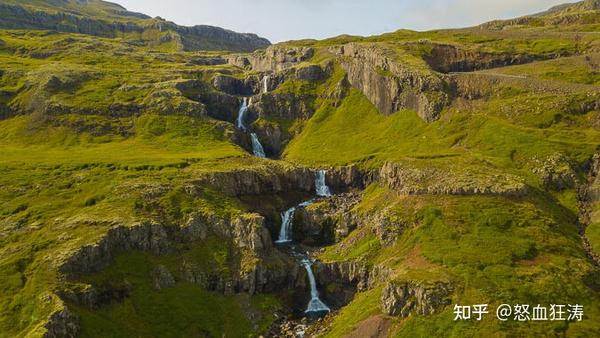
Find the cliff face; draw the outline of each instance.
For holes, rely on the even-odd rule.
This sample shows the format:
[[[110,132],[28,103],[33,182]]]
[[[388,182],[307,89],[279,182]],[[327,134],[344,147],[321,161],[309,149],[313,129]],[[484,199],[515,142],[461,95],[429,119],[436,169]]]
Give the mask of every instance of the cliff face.
[[[30,3],[26,1],[18,5],[0,2],[0,28],[7,29],[38,29],[55,30],[60,32],[77,33],[111,38],[121,36],[127,33],[137,33],[143,41],[143,33],[150,31],[157,32],[160,37],[156,40],[145,42],[156,43],[161,43],[175,40],[184,51],[212,50],[226,50],[242,52],[250,52],[271,45],[268,40],[249,33],[239,33],[217,27],[202,25],[190,27],[180,26],[159,18],[153,19],[142,14],[129,12],[125,10],[112,11],[111,15],[104,16],[100,15],[93,16],[87,15],[89,11],[86,7],[100,4],[105,5],[104,1],[97,1],[93,4],[78,2],[69,6],[57,3],[55,8],[49,4],[40,8],[26,6]]]
[[[361,91],[378,109],[382,114],[389,115],[402,109],[414,109],[422,119],[428,122],[438,119],[440,111],[449,103],[449,95],[446,91],[447,86],[442,78],[432,74],[424,74],[404,66],[387,53],[383,48],[374,46],[351,43],[346,45],[330,48],[331,52],[339,56],[341,64],[348,75],[348,82]]]
[[[431,52],[427,55],[424,58],[431,68],[442,73],[455,72],[469,72],[479,70],[527,63],[562,56],[560,55],[542,55],[516,54],[498,54],[475,51],[464,50],[451,45],[434,44],[431,49]]]
[[[242,68],[248,68],[260,72],[279,72],[290,68],[301,62],[306,61],[312,57],[315,52],[314,48],[308,47],[293,47],[289,48],[277,46],[272,46],[263,51],[259,51],[249,55],[241,55],[233,56],[228,59],[229,63]]]

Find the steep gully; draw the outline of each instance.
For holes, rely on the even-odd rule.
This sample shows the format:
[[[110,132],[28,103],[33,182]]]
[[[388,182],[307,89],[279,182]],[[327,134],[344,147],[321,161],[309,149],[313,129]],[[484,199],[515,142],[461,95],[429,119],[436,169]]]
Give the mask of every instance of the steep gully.
[[[275,243],[279,245],[289,245],[291,255],[295,257],[306,270],[309,281],[311,298],[304,313],[310,317],[317,317],[330,312],[330,308],[319,298],[319,294],[312,268],[313,261],[308,256],[293,245],[292,233],[293,219],[296,208],[307,207],[317,199],[313,198],[299,204],[298,206],[289,208],[280,215],[282,219],[279,236]],[[326,173],[323,169],[316,172],[315,183],[315,187],[317,198],[331,196],[330,190],[326,183],[325,177]],[[248,108],[248,99],[244,98],[240,107],[237,122],[237,127],[243,131],[247,130],[244,121],[245,114]],[[262,158],[266,157],[264,150],[256,134],[251,132],[252,147],[254,155]],[[263,92],[267,92],[268,76],[263,77]]]

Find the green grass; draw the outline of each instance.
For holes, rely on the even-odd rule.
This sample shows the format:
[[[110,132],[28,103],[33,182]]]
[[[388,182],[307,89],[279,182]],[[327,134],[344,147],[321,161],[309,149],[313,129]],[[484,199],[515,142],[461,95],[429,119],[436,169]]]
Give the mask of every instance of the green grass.
[[[350,304],[342,309],[338,315],[332,321],[330,330],[323,337],[340,337],[351,332],[355,328],[357,324],[366,319],[371,315],[379,313],[379,300],[382,289],[379,288],[378,288],[364,292],[358,293]]]
[[[557,153],[566,156],[581,179],[581,168],[600,145],[599,112],[580,109],[597,101],[597,95],[587,95],[599,82],[585,55],[494,70],[502,73],[528,76],[525,85],[507,81],[477,83],[484,96],[474,100],[458,100],[442,112],[440,120],[427,125],[411,110],[384,116],[355,88],[336,107],[328,97],[345,76],[338,64],[330,77],[319,82],[287,80],[271,94],[294,97],[316,111],[312,118],[291,120],[276,117],[256,123],[277,124],[290,142],[283,154],[285,160],[317,168],[356,163],[365,168],[377,168],[389,160],[411,170],[435,173],[417,182],[422,187],[444,184],[491,184],[507,176],[521,179],[533,188],[527,196],[518,198],[482,196],[405,196],[373,184],[353,212],[363,215],[382,213],[392,227],[401,227],[397,241],[382,244],[372,223],[358,229],[320,255],[324,261],[363,260],[370,266],[380,264],[391,268],[396,279],[450,281],[456,288],[452,297],[456,303],[542,302],[584,303],[587,317],[582,323],[535,325],[502,324],[492,320],[476,324],[451,322],[449,308],[431,317],[392,318],[394,336],[515,336],[565,334],[572,336],[598,336],[597,318],[600,313],[592,269],[583,252],[574,223],[578,209],[575,189],[547,192],[532,170]],[[55,291],[68,286],[57,270],[59,264],[81,246],[97,242],[112,227],[152,219],[175,225],[182,224],[190,213],[199,211],[225,217],[245,212],[256,202],[224,196],[216,187],[187,192],[188,185],[206,173],[246,169],[265,172],[288,163],[254,159],[228,139],[234,127],[200,115],[207,106],[191,99],[214,89],[208,84],[217,72],[242,79],[249,74],[233,66],[190,66],[192,58],[213,57],[221,53],[185,53],[177,42],[154,43],[165,35],[153,29],[112,39],[43,31],[1,30],[0,39],[0,112],[11,112],[0,124],[0,337],[41,336],[48,315],[64,306]],[[69,304],[82,320],[83,336],[244,336],[265,332],[281,302],[277,295],[225,296],[179,281],[173,289],[153,290],[149,273],[160,263],[176,275],[182,259],[196,262],[204,271],[228,277],[250,263],[222,241],[212,239],[178,249],[176,254],[157,257],[147,253],[124,253],[108,268],[74,283],[89,283],[99,287],[126,282],[132,286],[129,298],[93,310]],[[346,36],[320,41],[289,42],[284,45],[317,47],[314,59],[304,62],[324,65],[333,58],[326,50],[331,45],[351,42],[372,43],[416,74],[433,74],[422,59],[431,52],[433,43],[452,44],[469,51],[538,55],[583,52],[599,47],[594,34],[579,35],[578,31],[595,31],[594,20],[564,28],[543,26],[541,22],[500,31],[470,29],[423,32],[401,31],[367,38]],[[372,290],[361,293],[333,319],[329,336],[336,337],[350,332],[360,321],[379,313],[380,284]],[[286,203],[286,198],[261,196],[267,210]],[[597,221],[586,232],[594,248],[600,248]],[[203,85],[181,90],[181,82],[198,81]],[[105,15],[95,1],[91,15]],[[47,2],[29,1],[36,8],[46,7]]]
[[[590,56],[580,56],[542,62],[538,62],[534,64],[514,66],[501,70],[502,73],[517,75],[525,75],[542,79],[571,83],[594,85],[600,85],[600,69],[596,69],[600,58],[596,53]]]
[[[126,283],[131,290],[129,296],[123,302],[114,302],[94,310],[73,306],[75,313],[81,317],[82,337],[129,337],[133,336],[160,337],[218,336],[233,337],[249,336],[256,332],[263,332],[274,318],[272,314],[280,305],[272,296],[259,296],[251,297],[246,295],[226,296],[220,293],[206,291],[199,286],[185,283],[177,283],[173,288],[153,289],[152,271],[158,264],[163,263],[172,271],[176,271],[176,263],[183,260],[196,263],[205,264],[206,268],[215,263],[222,262],[217,249],[219,241],[211,244],[199,244],[191,255],[157,257],[137,252],[119,256],[109,268],[97,274],[85,278],[95,285],[106,287]]]
[[[342,257],[331,256],[335,252],[361,252],[360,256],[346,259],[362,259],[391,268],[396,274],[392,278],[424,281],[449,280],[453,287],[452,304],[472,304],[487,303],[493,306],[503,303],[547,304],[576,302],[584,305],[589,313],[589,319],[567,326],[561,323],[532,324],[528,325],[506,324],[491,319],[480,322],[454,323],[450,307],[432,316],[415,315],[403,320],[394,317],[393,336],[414,336],[418,337],[437,336],[451,337],[468,336],[494,336],[509,332],[519,335],[546,335],[556,331],[576,336],[597,334],[598,328],[592,319],[599,311],[597,294],[582,281],[594,270],[585,256],[574,222],[575,215],[570,210],[558,208],[544,197],[529,197],[522,200],[496,197],[399,196],[380,188],[370,187],[358,210],[377,213],[377,208],[385,208],[387,217],[397,217],[397,224],[408,224],[396,242],[390,245],[378,246],[362,253],[361,248],[365,242],[357,239],[356,233],[368,233],[379,227],[379,223],[366,224],[341,242],[327,249],[322,255],[323,259],[346,260]],[[328,335],[334,336],[351,331],[354,325],[369,316],[381,312],[376,306],[364,306],[361,302],[372,296],[361,294],[335,318]],[[374,295],[370,301],[377,304],[379,297]],[[359,308],[365,312],[355,312]]]

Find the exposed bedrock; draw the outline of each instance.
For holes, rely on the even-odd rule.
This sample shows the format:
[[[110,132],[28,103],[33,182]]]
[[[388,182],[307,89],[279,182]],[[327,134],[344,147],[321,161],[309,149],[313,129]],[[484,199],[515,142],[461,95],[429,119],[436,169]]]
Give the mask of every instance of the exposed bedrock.
[[[286,71],[288,72],[272,73],[265,73],[257,75],[252,75],[245,78],[239,78],[223,74],[218,74],[213,78],[212,85],[218,90],[231,95],[242,96],[252,96],[264,93],[265,88],[269,91],[273,91],[288,78],[292,76],[293,72]],[[250,100],[255,101],[256,97]]]
[[[455,171],[451,168],[441,169],[428,167],[422,168],[395,162],[385,162],[380,169],[365,170],[353,165],[329,168],[327,172],[326,182],[334,192],[339,193],[348,191],[352,189],[362,189],[373,183],[379,184],[399,193],[408,195],[437,194],[460,195],[488,195],[521,196],[527,194],[530,190],[521,177],[491,170],[484,172]],[[558,174],[552,176],[552,181],[557,185],[559,177]],[[570,175],[561,174],[561,179]]]
[[[442,77],[438,76],[433,73],[426,73],[418,71],[403,65],[390,56],[381,47],[365,44],[352,43],[330,48],[330,52],[339,56],[339,60],[342,66],[347,73],[350,84],[360,90],[377,108],[383,115],[389,115],[403,109],[411,109],[416,111],[421,118],[427,122],[431,122],[438,119],[440,111],[450,102],[448,87]]]
[[[491,171],[483,173],[481,172],[455,171],[451,169],[421,168],[408,167],[392,162],[386,162],[379,172],[379,183],[403,194],[437,194],[460,195],[488,195],[523,196],[529,192],[529,188],[520,177],[514,175]]]
[[[315,246],[321,246],[331,244],[337,242],[346,236],[357,227],[358,219],[350,210],[360,201],[360,194],[356,193],[344,193],[321,200],[305,207],[297,208],[294,218],[293,238],[306,245]]]
[[[79,336],[80,329],[78,321],[76,317],[65,307],[61,310],[54,312],[49,318],[45,325],[47,332],[42,336],[45,338],[74,338]]]
[[[235,55],[228,58],[228,62],[239,67],[253,70],[259,72],[278,72],[292,67],[302,62],[310,59],[314,54],[314,49],[310,47],[295,47],[289,48],[277,46],[271,46],[263,51],[257,51],[248,55]]]
[[[429,315],[439,312],[441,308],[451,303],[449,296],[452,291],[451,285],[446,282],[393,281],[388,283],[383,290],[380,300],[380,305],[383,312],[388,315],[406,317],[411,314],[422,315]]]
[[[215,90],[209,85],[199,80],[187,80],[177,83],[176,87],[183,95],[191,100],[202,104],[204,108],[205,114],[216,119],[233,123],[237,117],[237,112],[241,102],[239,98],[232,95]]]
[[[242,169],[232,171],[214,172],[205,174],[196,180],[189,183],[184,187],[191,195],[196,192],[200,193],[202,188],[207,187],[213,188],[229,196],[236,197],[244,195],[263,195],[294,191],[311,192],[315,192],[314,179],[314,173],[311,169],[299,167],[291,167],[287,168],[279,167],[265,167],[264,170]]]
[[[586,167],[587,174],[586,181],[578,186],[579,213],[579,217],[578,221],[580,234],[582,238],[584,248],[589,258],[598,266],[600,266],[600,253],[596,251],[590,242],[586,234],[587,228],[592,224],[596,224],[600,222],[600,210],[597,205],[600,205],[600,152],[597,152],[590,160]]]
[[[442,73],[457,72],[466,72],[526,63],[554,58],[565,55],[540,55],[496,53],[492,53],[460,49],[456,46],[439,44],[432,44],[430,53],[424,58],[431,68]]]
[[[209,290],[230,294],[244,292],[252,294],[258,292],[271,292],[294,287],[300,269],[292,259],[272,247],[272,239],[265,225],[265,219],[257,214],[244,214],[231,218],[225,218],[211,214],[193,213],[182,226],[167,226],[154,222],[142,223],[127,227],[121,226],[110,229],[106,235],[96,243],[82,247],[67,259],[60,267],[61,272],[75,278],[79,275],[98,271],[108,266],[118,254],[133,250],[147,251],[157,255],[176,253],[181,244],[200,245],[210,236],[216,236],[227,243],[237,260],[231,264],[237,265],[227,274],[206,271],[193,262],[182,261],[177,271],[170,271],[163,267],[158,267],[152,272],[155,288],[163,288],[172,286],[176,280],[197,284]],[[93,287],[80,291],[64,290],[60,292],[61,298],[94,308],[108,302],[125,298],[130,290],[126,284],[121,287],[111,286],[110,291]]]
[[[377,266],[370,268],[364,262],[356,261],[348,261],[346,262],[317,263],[313,266],[314,274],[320,289],[325,291],[321,294],[328,305],[334,308],[339,308],[349,303],[353,298],[357,291],[364,291],[389,278],[391,272],[388,268]]]

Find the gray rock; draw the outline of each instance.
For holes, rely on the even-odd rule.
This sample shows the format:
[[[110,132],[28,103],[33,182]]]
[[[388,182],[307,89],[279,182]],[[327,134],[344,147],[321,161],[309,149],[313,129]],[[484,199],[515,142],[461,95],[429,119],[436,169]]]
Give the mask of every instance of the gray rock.
[[[403,282],[391,282],[386,285],[382,292],[380,300],[380,305],[383,312],[389,315],[406,317],[411,314],[428,315],[436,313],[439,309],[445,305],[450,304],[451,300],[448,297],[451,292],[451,287],[448,283],[442,282],[427,283],[411,281],[405,281]]]
[[[45,325],[46,331],[43,336],[45,338],[73,338],[77,337],[80,331],[78,320],[68,309],[69,308],[64,307],[63,309],[55,312],[50,315],[49,319]]]
[[[152,271],[153,285],[156,290],[160,290],[160,289],[173,287],[175,284],[175,280],[173,276],[170,272],[164,265],[159,265]]]
[[[326,74],[325,73],[321,67],[317,65],[307,65],[309,66],[301,67],[296,69],[296,77],[301,80],[314,81],[318,81],[324,78]]]
[[[449,103],[450,97],[445,80],[440,76],[430,73],[419,72],[403,65],[387,55],[390,53],[380,46],[366,44],[351,43],[341,46],[330,47],[330,51],[339,56],[340,63],[348,75],[348,81],[365,95],[377,108],[383,115],[389,115],[403,109],[414,109],[424,121],[429,122],[437,120],[442,109]]]

